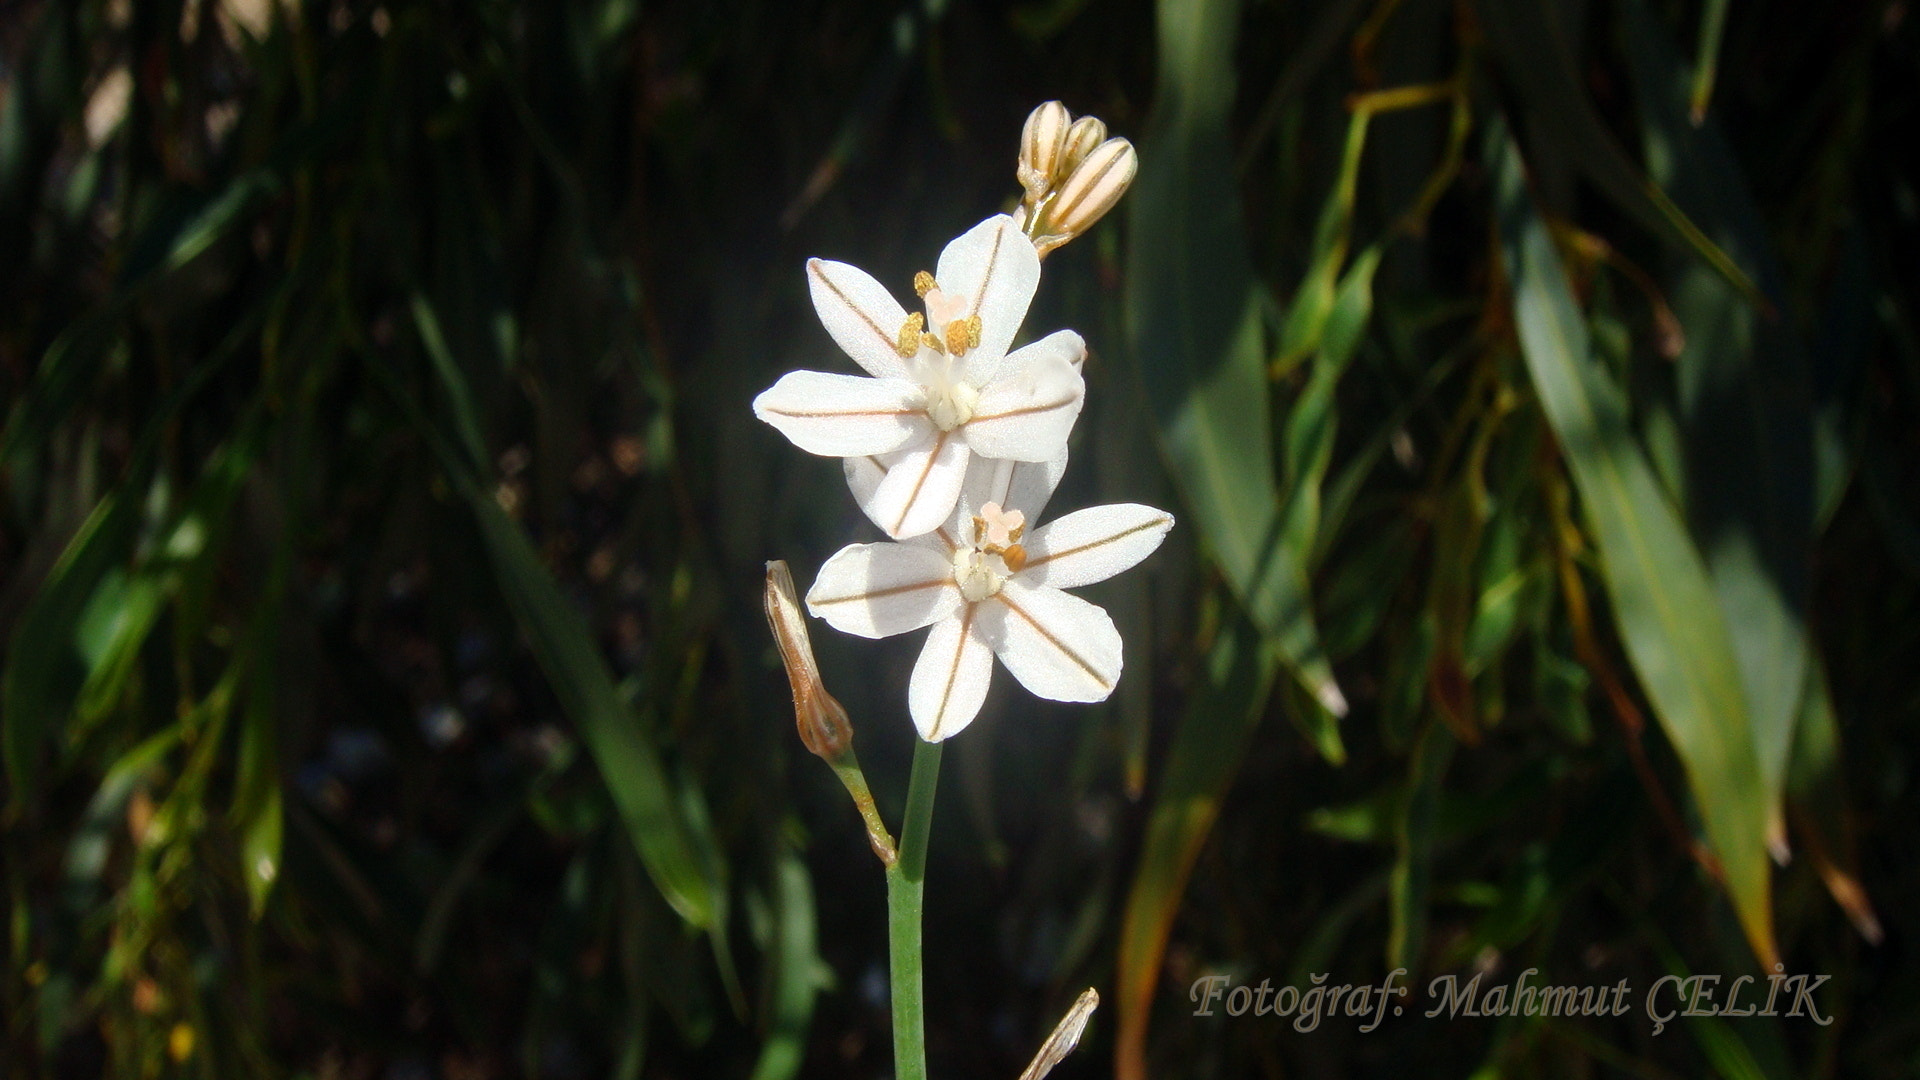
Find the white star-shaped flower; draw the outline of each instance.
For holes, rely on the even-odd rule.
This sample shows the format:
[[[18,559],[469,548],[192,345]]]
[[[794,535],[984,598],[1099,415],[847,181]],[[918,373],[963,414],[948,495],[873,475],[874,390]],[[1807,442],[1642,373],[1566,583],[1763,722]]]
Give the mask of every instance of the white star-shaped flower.
[[[1108,698],[1122,671],[1122,641],[1106,611],[1062,590],[1106,579],[1138,563],[1158,547],[1174,522],[1166,512],[1136,504],[1107,505],[1076,511],[1029,533],[1026,526],[1048,499],[1064,465],[1064,454],[1044,464],[1007,462],[973,471],[951,520],[930,534],[905,541],[850,545],[834,555],[822,568],[806,599],[810,611],[843,632],[879,639],[932,625],[909,683],[909,711],[922,738],[940,742],[970,725],[984,702],[995,655],[1029,692],[1056,701],[1095,702]],[[850,475],[856,489],[881,473],[876,465],[870,473]]]
[[[1084,400],[1084,341],[1073,331],[1060,331],[1008,353],[1037,286],[1041,263],[1033,245],[1004,214],[982,222],[945,247],[934,274],[920,273],[915,282],[926,312],[909,314],[876,279],[848,264],[813,258],[807,265],[811,296],[828,333],[871,377],[808,371],[791,371],[754,401],[755,413],[809,453],[847,458],[885,457],[885,477],[860,500],[864,511],[889,535],[899,540],[931,533],[945,522],[954,509],[973,457],[1042,463],[1060,455]]]

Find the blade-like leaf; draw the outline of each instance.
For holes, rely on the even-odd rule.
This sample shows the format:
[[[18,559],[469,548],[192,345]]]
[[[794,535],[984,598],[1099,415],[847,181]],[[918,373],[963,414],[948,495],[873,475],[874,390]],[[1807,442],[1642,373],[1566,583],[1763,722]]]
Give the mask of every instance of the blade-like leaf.
[[[1231,59],[1238,5],[1230,0],[1191,5],[1169,2],[1160,5],[1161,104],[1143,144],[1141,172],[1131,195],[1131,251],[1128,278],[1127,327],[1175,478],[1203,540],[1251,617],[1307,688],[1335,715],[1346,706],[1319,641],[1307,594],[1307,555],[1285,534],[1272,459],[1272,430],[1260,308],[1240,217],[1225,116],[1233,94]]]
[[[0,680],[0,742],[15,806],[21,805],[33,789],[37,758],[47,738],[68,718],[91,668],[80,636],[90,621],[85,617],[102,585],[125,584],[124,567],[135,541],[139,485],[130,481],[99,504],[69,544],[21,616],[7,647],[7,667]]]
[[[1516,145],[1496,125],[1487,142],[1498,162],[1500,224],[1520,343],[1533,384],[1582,496],[1622,641],[1665,733],[1681,760],[1740,921],[1757,956],[1769,966],[1778,955],[1773,940],[1766,830],[1768,805],[1754,748],[1738,662],[1705,567],[1630,430],[1623,394],[1591,356],[1589,335],[1546,224],[1532,204]]]
[[[677,813],[666,773],[647,729],[620,698],[607,667],[578,613],[573,610],[521,531],[489,496],[479,492],[469,499],[502,590],[565,712],[579,727],[650,877],[669,903],[687,921],[703,929],[712,926],[715,915],[714,889]]]
[[[477,521],[500,588],[564,711],[578,726],[651,880],[674,910],[689,923],[706,930],[716,925],[719,908],[717,883],[697,853],[649,729],[623,700],[605,661],[579,613],[574,610],[518,525],[507,516],[492,495],[479,487],[467,463],[424,414],[408,392],[390,380],[389,387],[431,441],[446,471],[463,493]],[[455,428],[469,434],[479,432],[478,420],[467,411],[471,398],[455,365],[436,362],[435,372],[444,382],[448,400],[458,411]]]
[[[1801,714],[1795,730],[1787,793],[1801,845],[1829,891],[1867,942],[1878,945],[1884,937],[1883,927],[1862,882],[1853,824],[1847,808],[1839,726],[1825,672],[1817,657],[1811,662]]]
[[[1418,969],[1424,944],[1437,830],[1437,811],[1445,773],[1456,742],[1444,724],[1429,723],[1418,741],[1408,767],[1406,786],[1393,834],[1396,852],[1389,880],[1389,933],[1386,948],[1386,967]]]
[[[1752,304],[1763,304],[1759,293],[1744,271],[1715,244],[1661,188],[1649,180],[1628,157],[1585,92],[1580,69],[1555,10],[1566,5],[1533,0],[1480,0],[1478,7],[1484,19],[1490,43],[1519,92],[1530,118],[1530,151],[1550,148],[1553,153],[1576,167],[1618,206],[1635,217],[1642,225],[1693,249]]]
[[[1687,518],[1706,561],[1740,664],[1754,740],[1772,815],[1770,838],[1782,856],[1786,837],[1779,804],[1807,667],[1808,648],[1804,614],[1809,586],[1814,505],[1812,397],[1805,353],[1786,319],[1763,317],[1711,269],[1684,254],[1672,277],[1670,299],[1687,337],[1678,361],[1680,419],[1685,448]],[[1626,53],[1640,107],[1652,175],[1765,290],[1776,292],[1777,273],[1766,226],[1714,122],[1695,127],[1687,115],[1687,78],[1675,48],[1638,4],[1625,5]]]
[[[817,993],[829,983],[829,972],[817,951],[817,932],[813,882],[800,855],[782,843],[775,856],[772,924],[772,939],[767,948],[771,999],[767,1035],[750,1080],[790,1080],[804,1063],[807,1034],[810,1027]]]

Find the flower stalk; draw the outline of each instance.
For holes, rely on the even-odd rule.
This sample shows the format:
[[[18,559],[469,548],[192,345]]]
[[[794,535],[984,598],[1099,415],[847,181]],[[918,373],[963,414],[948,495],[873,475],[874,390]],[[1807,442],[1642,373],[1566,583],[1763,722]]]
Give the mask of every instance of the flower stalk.
[[[927,847],[943,743],[917,740],[912,766],[898,858],[886,871],[889,938],[889,966],[896,1079],[901,1080],[926,1080],[923,966],[923,901]]]

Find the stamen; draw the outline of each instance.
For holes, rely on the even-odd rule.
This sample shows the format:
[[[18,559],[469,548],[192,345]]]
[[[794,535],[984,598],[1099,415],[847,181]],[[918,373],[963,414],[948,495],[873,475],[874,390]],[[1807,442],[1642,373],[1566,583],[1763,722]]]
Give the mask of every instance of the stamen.
[[[913,280],[913,287],[917,296],[924,299],[928,293],[936,287],[935,279],[930,272],[923,270],[916,273]]]
[[[1026,523],[1022,511],[1004,509],[997,503],[990,502],[982,505],[980,515],[975,517],[976,546],[989,553],[1001,553],[1018,549],[1017,541],[1022,537]],[[1024,551],[1019,557],[1024,559]]]
[[[909,314],[896,339],[896,352],[903,358],[911,358],[917,354],[923,337],[924,316],[919,312]]]
[[[1000,553],[1009,570],[1017,573],[1025,566],[1027,555],[1022,545],[1015,543],[1007,547]]]
[[[966,326],[968,349],[976,348],[980,345],[982,329],[980,316],[972,315],[967,319]]]
[[[920,338],[921,345],[938,353],[945,353],[945,346],[938,337],[930,333],[921,333]]]
[[[948,352],[955,356],[964,355],[969,346],[969,320],[955,320],[948,323],[945,328],[945,340]],[[977,341],[977,334],[973,339]]]

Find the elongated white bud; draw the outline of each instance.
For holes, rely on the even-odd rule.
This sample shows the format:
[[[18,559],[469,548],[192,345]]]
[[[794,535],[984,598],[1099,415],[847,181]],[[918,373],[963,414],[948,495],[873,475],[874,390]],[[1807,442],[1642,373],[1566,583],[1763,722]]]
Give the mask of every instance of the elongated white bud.
[[[1096,117],[1089,115],[1076,119],[1067,131],[1063,152],[1054,172],[1055,184],[1065,180],[1090,153],[1107,139],[1107,126]]]
[[[1082,233],[1114,206],[1130,185],[1137,172],[1137,155],[1131,143],[1123,138],[1108,139],[1090,152],[1061,186],[1053,202],[1048,208],[1048,231],[1075,234]]]
[[[1137,155],[1129,140],[1114,137],[1100,144],[1081,161],[1042,212],[1045,217],[1032,236],[1037,249],[1043,254],[1085,232],[1114,206],[1129,187],[1138,170]]]
[[[1059,101],[1050,101],[1036,108],[1028,117],[1023,132],[1017,176],[1029,199],[1037,202],[1052,187],[1065,145],[1071,117],[1067,109]]]

